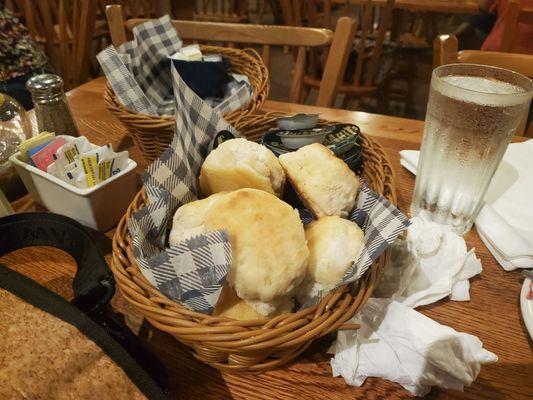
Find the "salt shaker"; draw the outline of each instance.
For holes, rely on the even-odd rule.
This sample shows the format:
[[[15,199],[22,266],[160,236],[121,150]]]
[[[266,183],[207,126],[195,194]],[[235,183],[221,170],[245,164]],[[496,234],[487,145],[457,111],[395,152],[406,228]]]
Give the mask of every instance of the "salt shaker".
[[[47,131],[53,132],[57,135],[62,135],[79,136],[79,132],[69,107],[67,103],[63,88],[63,82],[62,78],[54,74],[42,74],[34,76],[28,80],[26,86],[31,93],[35,108],[35,111],[39,132]]]

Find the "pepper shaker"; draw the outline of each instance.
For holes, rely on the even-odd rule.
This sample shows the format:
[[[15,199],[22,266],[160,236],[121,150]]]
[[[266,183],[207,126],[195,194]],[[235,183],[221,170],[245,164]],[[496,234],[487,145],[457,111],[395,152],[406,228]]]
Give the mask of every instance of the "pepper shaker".
[[[42,74],[34,76],[28,80],[26,86],[31,93],[35,108],[35,111],[39,132],[47,131],[53,132],[57,135],[62,135],[79,136],[79,132],[69,107],[67,103],[63,88],[63,82],[62,78],[54,74]]]

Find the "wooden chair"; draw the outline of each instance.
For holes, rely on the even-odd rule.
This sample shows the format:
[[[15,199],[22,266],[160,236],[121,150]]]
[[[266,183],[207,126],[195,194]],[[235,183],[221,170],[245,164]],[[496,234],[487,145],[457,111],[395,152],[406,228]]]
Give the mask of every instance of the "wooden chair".
[[[466,63],[488,65],[512,70],[522,74],[533,79],[533,55],[472,50],[465,50],[458,52],[458,43],[457,38],[453,35],[439,35],[434,42],[434,67],[454,63]],[[526,130],[527,119],[528,113],[526,112],[516,134],[520,136],[524,136],[533,137],[533,123],[530,123],[528,129]]]
[[[376,96],[379,88],[375,85],[375,80],[378,70],[378,64],[381,54],[385,37],[391,25],[394,0],[386,0],[377,5],[371,0],[360,0],[357,9],[358,13],[357,18],[360,22],[359,30],[356,34],[358,39],[355,54],[356,61],[353,72],[349,78],[340,85],[339,92],[346,94],[341,107],[346,108],[354,101],[361,97]],[[287,24],[300,27],[304,23],[310,26],[324,27],[330,25],[332,0],[280,0],[284,18]],[[308,56],[308,63],[300,100],[305,102],[310,90],[315,89],[320,81],[321,73],[325,59],[312,48]],[[350,14],[351,8],[347,0],[344,10],[345,15]],[[374,46],[367,46],[372,42]]]
[[[51,61],[54,71],[62,77],[67,89],[73,88],[88,79],[90,46],[94,31],[97,6],[96,0],[80,0],[76,1],[62,0],[25,0],[24,7],[24,14],[30,33],[33,38],[44,45],[46,53]]]
[[[519,27],[519,24],[525,24],[533,26],[533,8],[525,8],[521,7],[521,0],[510,0],[506,16],[504,22],[504,30],[501,42],[500,51],[503,52],[513,52],[515,45]]]
[[[304,26],[326,28],[330,28],[331,24],[331,16],[332,0],[278,0],[281,7],[283,19],[285,24],[291,26]]]
[[[383,45],[386,35],[391,26],[392,12],[394,5],[394,0],[386,0],[383,5],[378,5],[373,4],[372,0],[368,0],[359,6],[359,15],[360,27],[356,34],[355,65],[352,76],[342,83],[339,88],[339,93],[345,94],[342,108],[348,108],[351,102],[362,97],[376,96],[378,93],[378,87],[375,81],[379,71],[379,61],[382,53]],[[316,89],[320,82],[320,71],[316,71],[319,63],[315,61],[314,65],[310,63],[309,73],[304,77],[304,92],[301,96],[305,99],[309,89]]]
[[[357,23],[352,19],[344,17],[338,21],[335,33],[327,29],[262,25],[173,20],[173,24],[182,39],[196,42],[207,43],[218,42],[263,45],[263,60],[268,67],[269,62],[270,46],[298,46],[298,53],[290,93],[290,101],[297,102],[301,93],[305,71],[307,48],[325,47],[329,46],[329,55],[326,62],[322,79],[318,86],[318,96],[316,105],[328,107],[333,105],[346,65],[350,48],[354,38]],[[112,42],[115,47],[125,42],[135,26],[146,21],[146,19],[133,19],[125,20],[120,6],[108,6],[106,12],[111,34]]]
[[[196,0],[196,10],[193,16],[193,20],[200,21],[224,22],[233,23],[242,23],[248,21],[248,14],[247,9],[248,5],[246,0]]]
[[[99,10],[102,16],[105,16],[105,8],[109,5],[116,4],[121,5],[126,16],[130,18],[155,18],[164,15],[167,11],[164,2],[161,0],[98,0]]]
[[[276,17],[277,6],[279,7],[277,0],[255,0],[254,4],[249,5],[248,12],[250,16],[254,16],[253,20],[255,24],[263,24],[263,19],[266,15],[271,14],[275,21]]]

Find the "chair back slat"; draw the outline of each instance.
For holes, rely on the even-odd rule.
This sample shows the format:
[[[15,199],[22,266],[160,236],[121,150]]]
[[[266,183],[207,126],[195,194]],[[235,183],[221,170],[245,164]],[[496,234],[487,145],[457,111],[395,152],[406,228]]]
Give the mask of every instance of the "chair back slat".
[[[248,21],[248,15],[247,10],[248,2],[243,0],[239,1],[231,0],[204,0],[196,2],[196,8],[192,18],[197,21],[229,22],[239,23]]]
[[[301,97],[303,88],[303,84],[305,73],[306,66],[307,50],[304,46],[300,46],[298,49],[296,61],[295,66],[293,73],[293,78],[290,89],[289,98],[291,102],[297,103],[301,103]]]
[[[383,48],[383,44],[392,22],[392,13],[394,6],[394,0],[386,0],[383,4],[377,5],[371,0],[367,0],[359,7],[359,19],[361,23],[357,36],[359,41],[356,50],[357,58],[352,81],[352,85],[356,87],[363,86],[369,87],[373,85],[379,69],[379,62]],[[370,40],[373,44],[368,52]]]
[[[351,18],[345,17],[341,17],[337,24],[333,40],[329,50],[329,54],[326,63],[316,104],[317,106],[330,107],[334,104],[337,93],[342,82],[351,47],[354,39],[357,26],[357,22]]]
[[[372,16],[373,6],[371,0],[367,0],[365,4],[361,5],[360,16],[361,25],[359,33],[359,42],[356,50],[357,56],[356,64],[353,77],[353,81],[356,86],[360,85],[362,73],[363,73],[363,63],[366,62],[366,47],[367,37],[372,25]]]
[[[207,41],[216,38],[220,42],[228,42],[252,44],[287,45],[319,47],[329,45],[333,36],[333,31],[324,29],[264,25],[240,24],[227,23],[173,20],[172,22],[182,39],[189,40],[195,39],[201,41]],[[126,32],[131,32],[134,26],[147,21],[147,19],[132,19],[125,21]]]
[[[387,0],[386,5],[381,10],[379,24],[374,32],[375,34],[375,41],[370,58],[367,65],[367,70],[366,70],[364,86],[370,86],[373,84],[374,80],[377,75],[379,67],[379,59],[380,59],[385,39],[392,22],[392,13],[395,0]]]
[[[433,67],[435,68],[439,66],[454,63],[456,63],[458,59],[458,41],[456,36],[447,34],[445,35],[440,35],[434,40],[433,47]]]

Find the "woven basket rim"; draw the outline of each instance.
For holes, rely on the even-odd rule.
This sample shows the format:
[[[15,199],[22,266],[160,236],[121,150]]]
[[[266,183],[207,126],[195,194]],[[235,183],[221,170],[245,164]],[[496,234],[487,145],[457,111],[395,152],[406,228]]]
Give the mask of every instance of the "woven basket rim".
[[[215,317],[193,311],[170,299],[153,287],[141,273],[133,255],[127,223],[133,212],[143,205],[146,199],[144,189],[141,189],[121,220],[113,238],[113,257],[112,268],[120,291],[147,319],[154,326],[170,334],[195,350],[194,356],[221,370],[237,372],[260,372],[280,365],[297,356],[314,340],[339,329],[365,304],[375,285],[380,271],[384,266],[389,256],[389,250],[385,251],[358,282],[342,286],[338,291],[327,294],[319,304],[291,313],[284,314],[271,319],[244,321],[219,316]],[[396,196],[392,166],[381,146],[368,136],[362,133],[363,155],[366,165],[383,185],[383,194],[391,203],[396,204]],[[284,113],[268,113],[264,114],[249,114],[237,120],[236,129],[259,120],[267,123]],[[266,353],[278,354],[274,359],[264,363]]]

